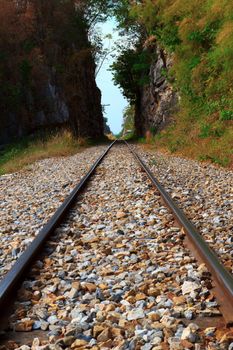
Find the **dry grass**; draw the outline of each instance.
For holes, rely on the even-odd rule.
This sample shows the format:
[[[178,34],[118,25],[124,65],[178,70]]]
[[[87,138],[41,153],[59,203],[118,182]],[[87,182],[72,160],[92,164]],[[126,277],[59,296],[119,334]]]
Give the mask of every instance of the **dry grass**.
[[[212,135],[204,137],[200,137],[200,129],[197,124],[185,124],[184,121],[180,121],[173,127],[167,129],[153,137],[147,137],[145,141],[145,146],[151,149],[159,150],[168,154],[172,154],[197,160],[206,162],[210,162],[228,168],[233,169],[233,125],[232,121],[227,122],[223,135],[220,137],[215,137]]]
[[[12,145],[8,147],[2,152],[0,160],[0,174],[11,173],[19,170],[26,166],[35,162],[36,161],[47,158],[69,156],[75,154],[88,145],[88,141],[85,139],[75,139],[69,131],[64,131],[49,137],[44,141],[39,140],[35,141],[26,141],[24,140],[17,144]]]

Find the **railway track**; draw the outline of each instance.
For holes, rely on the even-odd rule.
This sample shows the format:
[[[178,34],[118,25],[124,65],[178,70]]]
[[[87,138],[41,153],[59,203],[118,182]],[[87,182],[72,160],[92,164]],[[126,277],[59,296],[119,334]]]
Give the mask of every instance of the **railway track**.
[[[113,143],[98,160],[65,202],[0,283],[1,326],[7,330],[2,337],[2,344],[6,347],[15,342],[20,344],[33,343],[34,348],[59,349],[67,348],[90,349],[103,349],[107,348],[122,349],[228,349],[233,343],[231,328],[224,328],[227,323],[229,327],[233,320],[233,278],[224,268],[193,226],[170,198],[139,157],[129,146],[120,144],[112,148]],[[2,310],[10,311],[11,316],[3,314]],[[23,281],[18,293],[14,293]],[[82,192],[89,180],[89,186]],[[217,303],[213,295],[217,296]],[[10,310],[10,303],[14,308]]]
[[[161,153],[142,149],[142,147],[136,147],[137,151],[154,175],[168,192],[172,198],[174,198],[177,204],[184,212],[187,217],[191,220],[210,246],[217,254],[223,265],[233,274],[233,236],[232,238],[233,230],[232,222],[233,210],[233,172],[224,170],[214,166],[201,164],[197,162],[177,157],[164,157]]]

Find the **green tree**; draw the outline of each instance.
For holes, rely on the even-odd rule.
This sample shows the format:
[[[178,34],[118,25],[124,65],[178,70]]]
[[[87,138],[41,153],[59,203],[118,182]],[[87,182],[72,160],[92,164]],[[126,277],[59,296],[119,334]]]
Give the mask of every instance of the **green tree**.
[[[135,109],[134,106],[129,104],[124,110],[123,113],[123,117],[122,130],[123,134],[127,132],[131,132],[131,134],[134,134],[135,129],[134,122]]]
[[[146,50],[140,51],[140,48],[134,48],[130,49],[124,49],[113,64],[110,66],[113,71],[114,83],[120,86],[122,90],[123,94],[131,103],[135,103],[137,97],[138,91],[140,87],[148,82],[148,75],[150,67],[151,61],[151,54]]]

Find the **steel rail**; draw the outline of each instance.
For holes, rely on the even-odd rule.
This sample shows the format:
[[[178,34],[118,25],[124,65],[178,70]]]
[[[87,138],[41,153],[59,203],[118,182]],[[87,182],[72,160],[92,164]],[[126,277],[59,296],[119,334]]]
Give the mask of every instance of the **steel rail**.
[[[6,307],[17,289],[19,283],[23,277],[33,261],[40,251],[43,245],[51,234],[54,232],[55,228],[59,225],[66,215],[69,210],[76,200],[78,195],[83,189],[99,164],[101,163],[103,159],[112,147],[116,141],[113,141],[110,145],[91,167],[87,174],[84,176],[78,184],[72,191],[62,204],[47,223],[41,230],[32,242],[17,260],[13,266],[8,272],[5,276],[0,283],[0,319],[2,316],[2,311],[7,309]]]
[[[215,293],[226,322],[229,325],[233,324],[233,277],[222,264],[214,251],[209,246],[193,224],[189,220],[181,209],[177,205],[159,182],[154,176],[148,167],[131,146],[124,140],[125,143],[136,160],[159,192],[163,200],[174,216],[178,223],[183,229],[191,241],[191,246],[195,249],[198,256],[205,263],[212,274],[216,288]]]

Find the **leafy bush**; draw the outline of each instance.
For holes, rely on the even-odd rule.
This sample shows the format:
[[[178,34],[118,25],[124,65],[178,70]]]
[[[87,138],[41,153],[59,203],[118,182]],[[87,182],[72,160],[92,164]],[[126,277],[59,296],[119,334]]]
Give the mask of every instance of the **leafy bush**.
[[[186,0],[160,1],[147,0],[142,2],[127,2],[128,6],[128,11],[124,13],[125,19],[121,22],[126,24],[127,20],[134,21],[135,26],[133,27],[140,35],[139,41],[143,42],[152,35],[155,37],[155,41],[161,48],[174,54],[174,60],[173,71],[175,88],[178,90],[181,96],[181,108],[185,108],[188,114],[193,114],[200,115],[200,119],[204,118],[205,114],[220,113],[222,121],[228,120],[232,120],[232,115],[230,111],[233,109],[232,93],[233,85],[233,22],[231,14],[233,13],[233,3],[228,0],[220,4],[220,0],[205,0],[201,2],[197,0],[190,2]],[[144,49],[143,43],[135,53],[134,62],[140,62],[140,56]],[[146,74],[147,71],[144,66],[141,72],[141,76]],[[200,133],[204,135],[209,132],[205,130]]]
[[[123,94],[131,103],[135,102],[137,96],[137,92],[140,86],[144,85],[149,83],[149,79],[148,75],[152,58],[150,52],[146,50],[141,51],[141,47],[131,49],[124,49],[118,57],[116,61],[112,64],[111,68],[113,72],[114,83],[122,88]]]
[[[198,158],[198,160],[203,161],[211,161],[211,162],[219,165],[224,167],[228,166],[229,162],[229,158],[228,157],[220,158],[216,156],[204,155],[200,155]]]
[[[178,35],[178,27],[172,24],[173,23],[168,23],[162,28],[158,28],[155,32],[156,37],[158,37],[162,45],[168,49],[168,51],[173,52],[175,49],[180,43],[180,39]]]
[[[220,120],[226,121],[227,120],[233,120],[233,109],[232,111],[228,110],[224,110],[220,112]]]
[[[199,136],[201,138],[205,138],[211,136],[211,125],[209,124],[204,124],[200,127],[200,131]]]
[[[202,124],[200,128],[200,132],[198,136],[201,138],[205,138],[213,136],[214,137],[221,137],[224,133],[224,129],[221,125],[215,124],[217,125],[213,125],[205,123],[203,124]]]
[[[157,133],[158,128],[154,126],[153,125],[150,129],[151,134],[154,135]]]

